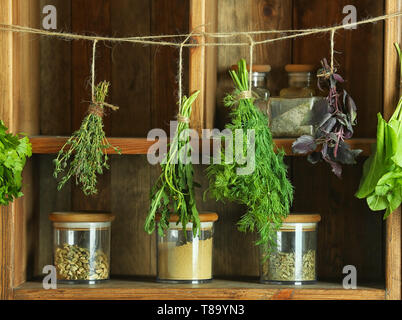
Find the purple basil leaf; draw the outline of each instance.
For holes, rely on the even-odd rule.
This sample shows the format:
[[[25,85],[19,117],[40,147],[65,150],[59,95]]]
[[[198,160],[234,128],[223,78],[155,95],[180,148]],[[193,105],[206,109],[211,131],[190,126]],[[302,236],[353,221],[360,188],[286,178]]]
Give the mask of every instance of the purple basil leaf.
[[[314,152],[310,154],[309,154],[307,158],[310,163],[312,164],[316,164],[321,161],[322,161],[322,156],[320,152]]]
[[[325,160],[331,165],[332,169],[332,172],[339,178],[343,177],[342,176],[342,168],[340,164],[329,160]]]
[[[352,164],[356,164],[356,157],[363,151],[361,150],[351,150],[349,145],[342,141],[339,144],[339,146],[336,158],[334,153],[330,152],[329,153],[331,160],[339,162],[343,164],[352,165]]]
[[[356,105],[354,101],[350,95],[345,92],[345,94],[346,95],[345,100],[345,107],[348,113],[349,119],[350,117],[350,122],[354,125],[356,124],[357,114],[357,109]]]
[[[328,133],[333,129],[336,124],[336,119],[332,117],[321,126],[320,129],[325,132]]]
[[[334,79],[338,82],[343,83],[344,83],[344,79],[338,74],[333,74]]]
[[[304,135],[300,137],[292,144],[292,150],[294,154],[304,154],[312,152],[316,150],[317,149],[317,145],[314,138],[312,136]]]
[[[324,99],[318,99],[314,104],[312,110],[312,114],[313,114],[312,118],[312,122],[311,124],[315,126],[321,126],[323,122],[323,120],[328,117],[327,116],[329,113],[329,107],[328,102],[327,100],[323,98]]]

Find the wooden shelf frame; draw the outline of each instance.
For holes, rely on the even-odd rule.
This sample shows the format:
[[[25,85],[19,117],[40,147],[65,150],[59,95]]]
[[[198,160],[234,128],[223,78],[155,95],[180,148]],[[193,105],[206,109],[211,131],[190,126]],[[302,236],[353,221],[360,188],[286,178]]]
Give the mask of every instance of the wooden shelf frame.
[[[112,137],[107,139],[112,146],[120,147],[121,154],[132,155],[136,155],[147,154],[148,150],[155,142],[155,140],[147,140],[147,138],[126,138]],[[39,136],[32,136],[30,139],[34,154],[53,154],[58,153],[68,139],[67,137]],[[371,145],[375,143],[375,139],[363,138],[353,139],[346,141],[352,149],[359,149],[363,150],[362,155],[367,157],[371,152]],[[274,139],[277,148],[283,149],[287,155],[292,156],[292,143],[296,140],[291,138],[280,138],[278,139]],[[109,154],[116,154],[115,150],[112,147],[105,151]],[[202,141],[197,145],[202,146]]]
[[[94,299],[107,300],[112,299],[159,300],[207,300],[211,299],[222,300],[384,300],[386,291],[380,286],[376,285],[358,287],[357,289],[345,289],[339,284],[320,282],[310,285],[285,287],[277,285],[261,284],[256,281],[251,282],[216,279],[207,284],[194,285],[190,284],[165,284],[157,283],[153,280],[147,281],[111,280],[103,284],[91,285],[58,285],[57,289],[44,290],[41,282],[28,282],[13,290],[13,299],[46,300],[71,299],[82,299],[89,300]]]
[[[360,288],[356,290],[345,290],[339,285],[320,283],[310,287],[277,287],[253,283],[219,280],[199,287],[189,286],[166,286],[150,282],[115,280],[95,287],[81,286],[61,286],[55,291],[42,289],[41,283],[27,281],[27,245],[28,231],[25,223],[33,217],[35,190],[25,191],[25,197],[6,207],[0,207],[0,299],[158,299],[180,298],[207,299],[334,299],[340,298],[351,299],[401,299],[401,209],[394,212],[388,220],[386,230],[386,278],[385,289],[372,286]],[[0,99],[0,118],[5,121],[12,132],[24,132],[33,138],[34,153],[55,153],[66,139],[62,137],[51,137],[48,146],[42,144],[47,137],[41,137],[37,119],[39,113],[38,80],[39,69],[38,56],[39,49],[36,42],[29,36],[20,37],[4,32],[0,32],[0,47],[5,48],[0,55],[0,85],[2,92]],[[401,18],[385,21],[384,115],[388,116],[392,113],[398,93],[396,82],[398,77],[396,56],[393,47],[395,41],[401,41]],[[39,0],[31,0],[28,5],[22,0],[1,0],[0,5],[0,22],[4,23],[39,26],[37,11]],[[192,70],[199,70],[190,75],[190,90],[201,87],[205,90],[209,83],[204,76],[196,78],[205,71],[206,51],[200,47],[192,53],[190,66]],[[123,154],[144,154],[152,142],[139,138],[110,138],[125,139]],[[386,0],[386,14],[402,10],[402,0]],[[34,185],[35,168],[29,163],[24,171],[24,183]],[[367,150],[373,140],[358,139],[350,141],[357,147]],[[207,110],[199,119],[201,124],[197,129],[207,125],[212,113]],[[276,139],[277,146],[284,145],[285,151],[290,149],[291,141]],[[203,12],[201,19],[194,19],[191,25],[201,24],[207,13]],[[204,96],[204,101],[211,98]],[[195,5],[192,10],[198,10]]]

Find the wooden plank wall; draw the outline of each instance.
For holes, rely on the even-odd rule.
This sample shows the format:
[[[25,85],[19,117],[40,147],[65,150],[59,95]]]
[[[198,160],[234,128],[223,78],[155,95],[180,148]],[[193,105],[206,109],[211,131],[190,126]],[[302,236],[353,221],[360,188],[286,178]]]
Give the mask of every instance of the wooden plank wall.
[[[2,73],[0,80],[2,91],[0,103],[0,117],[12,133],[22,132],[34,135],[39,133],[39,44],[36,36],[26,35],[19,35],[1,32],[0,40],[3,51],[1,55],[0,66]],[[1,271],[0,280],[0,298],[10,298],[10,288],[17,286],[24,282],[26,278],[32,277],[36,244],[35,239],[38,225],[37,208],[37,201],[38,195],[35,186],[37,179],[36,175],[37,169],[35,159],[30,159],[26,165],[23,176],[24,185],[23,189],[24,197],[17,200],[7,207],[1,207],[0,234],[0,265]],[[3,1],[0,6],[0,22],[5,23],[17,24],[37,28],[39,24],[38,1],[31,1],[27,4],[21,0],[16,1]]]
[[[294,210],[298,212],[314,211],[322,214],[319,233],[318,271],[320,276],[326,279],[337,279],[342,277],[342,268],[346,265],[355,265],[357,270],[359,280],[380,280],[384,278],[383,231],[381,215],[372,213],[364,202],[355,198],[354,194],[358,188],[364,158],[359,158],[358,165],[345,167],[342,180],[337,179],[330,171],[329,167],[323,163],[317,166],[308,165],[305,159],[294,158],[293,163],[293,181],[296,192]],[[341,31],[335,35],[336,60],[339,64],[339,71],[347,81],[345,87],[355,100],[358,107],[358,123],[354,137],[376,137],[376,114],[382,111],[383,51],[383,22],[373,25],[366,25],[352,31]],[[294,4],[294,28],[308,28],[324,25],[341,24],[344,16],[342,9],[347,5],[353,5],[357,8],[358,20],[371,16],[378,16],[384,13],[384,1],[359,0],[353,1],[346,0],[325,2],[317,0],[296,0]],[[329,34],[293,41],[293,62],[298,63],[311,63],[316,64],[324,57],[329,57]]]
[[[373,215],[364,203],[353,197],[359,181],[363,158],[357,166],[345,168],[343,181],[334,177],[326,165],[310,166],[306,160],[289,158],[290,175],[296,189],[296,197],[293,210],[299,212],[320,212],[323,218],[319,234],[319,276],[325,280],[341,278],[343,265],[352,264],[357,267],[359,281],[384,279],[383,250],[383,228],[380,215]],[[122,108],[108,119],[109,132],[114,136],[145,136],[151,127],[167,128],[176,111],[176,88],[177,51],[169,48],[134,47],[127,45],[117,45],[98,54],[98,66],[105,62],[104,76],[112,79],[112,93],[109,100]],[[112,273],[120,275],[156,275],[155,238],[145,234],[142,228],[149,204],[148,195],[159,169],[148,164],[145,156],[113,156],[110,176],[106,176],[104,200],[102,207],[113,211],[117,217],[113,225],[112,248]],[[355,4],[360,18],[383,14],[384,1],[370,0],[328,1],[312,0],[249,0],[243,1],[219,0],[218,15],[218,31],[230,31],[301,28],[339,23],[343,20],[342,9],[345,4]],[[341,65],[341,71],[348,81],[346,85],[359,106],[359,125],[356,131],[356,137],[375,137],[376,112],[382,111],[382,95],[383,23],[339,33],[336,38],[337,60]],[[121,35],[146,33],[157,34],[186,32],[188,28],[188,7],[181,1],[140,1],[117,0],[110,3],[106,13],[93,10],[94,28],[84,24],[74,30]],[[41,98],[41,109],[49,118],[58,117],[41,123],[42,134],[67,134],[81,118],[69,107],[78,108],[82,100],[88,99],[89,88],[83,89],[89,74],[89,56],[82,47],[83,57],[68,54],[71,43],[61,42],[53,55],[57,57],[52,63],[52,70],[43,71],[43,77],[60,81],[52,98]],[[205,166],[196,166],[196,180],[202,183],[203,189],[198,193],[199,209],[217,211],[221,217],[216,225],[214,273],[218,276],[258,276],[258,249],[253,245],[254,235],[239,233],[234,225],[245,209],[235,204],[217,203],[213,200],[201,201],[201,195],[207,184],[204,172]],[[287,83],[283,65],[293,62],[318,64],[320,58],[329,56],[327,36],[318,36],[312,38],[294,41],[285,41],[256,48],[254,63],[269,63],[273,68],[269,83],[272,93],[277,94]],[[50,225],[44,221],[53,209],[78,209],[80,205],[96,210],[97,204],[77,195],[70,197],[68,188],[61,193],[56,193],[51,175],[51,156],[43,156],[41,160],[41,227],[46,228],[41,235],[39,256],[41,265],[50,260],[49,251]],[[226,92],[231,90],[232,85],[227,73],[228,67],[244,56],[248,58],[248,48],[225,47],[218,50],[218,75],[216,127],[222,128],[227,120],[227,113],[221,102]],[[64,29],[79,25],[77,12],[68,13],[71,7],[70,1],[53,0],[65,11]],[[53,115],[49,113],[56,104],[58,93],[62,96],[62,107]],[[72,77],[64,72],[69,65],[75,70]],[[81,8],[95,4],[94,0],[85,0]],[[45,53],[40,60],[47,63]],[[66,112],[66,118],[61,118],[60,114]],[[72,207],[67,199],[74,199]],[[369,65],[369,72],[363,69]],[[101,23],[102,29],[96,29]]]
[[[43,265],[50,264],[52,259],[52,227],[48,220],[48,213],[63,210],[111,210],[117,217],[113,227],[112,249],[112,272],[116,274],[139,275],[153,275],[157,271],[154,253],[155,238],[142,231],[147,211],[149,190],[158,173],[158,167],[151,167],[143,156],[118,156],[111,159],[111,169],[98,179],[99,195],[86,198],[75,185],[66,185],[60,193],[56,189],[56,182],[52,176],[54,155],[40,156],[40,221],[39,244],[35,274],[40,275]],[[111,88],[108,101],[119,106],[120,110],[105,117],[105,130],[108,135],[122,137],[145,137],[151,128],[169,129],[169,120],[174,118],[177,111],[177,84],[176,80],[178,56],[177,48],[137,46],[126,44],[106,44],[99,42],[97,47],[96,72],[96,81],[111,80]],[[137,0],[102,0],[101,4],[96,0],[54,0],[41,2],[55,5],[58,10],[58,29],[80,33],[121,36],[148,34],[172,34],[188,32],[189,2],[162,0],[143,1]],[[90,97],[89,74],[92,52],[91,42],[69,42],[43,38],[41,44],[41,135],[68,135],[78,128],[87,109]],[[184,86],[188,89],[188,72],[184,73]],[[188,51],[185,55],[185,70],[188,70]]]
[[[342,279],[342,267],[351,263],[357,267],[359,281],[370,280],[380,280],[384,278],[383,228],[380,215],[371,213],[366,204],[354,198],[361,174],[363,158],[359,159],[358,165],[344,168],[343,180],[336,179],[326,164],[312,166],[303,158],[288,158],[286,162],[290,165],[289,172],[296,191],[293,212],[319,212],[322,216],[319,232],[319,248],[318,273],[321,279]],[[219,4],[219,31],[254,30],[266,28],[284,29],[289,28],[307,28],[331,25],[342,23],[343,17],[342,9],[346,5],[351,4],[357,7],[358,19],[384,14],[384,1],[359,0],[355,1],[324,1],[316,0],[272,1],[244,1],[224,0]],[[376,113],[382,111],[383,33],[383,23],[365,26],[353,31],[342,31],[336,34],[336,59],[340,66],[339,71],[347,78],[346,88],[354,97],[359,108],[359,124],[356,129],[355,137],[374,137],[376,133]],[[329,36],[320,35],[299,40],[282,42],[258,48],[253,62],[259,64],[265,63],[274,66],[270,75],[269,86],[273,95],[277,95],[280,88],[286,86],[287,78],[282,68],[288,63],[311,63],[319,66],[319,60],[325,57],[329,58]],[[216,256],[215,270],[220,274],[259,274],[256,258],[257,251],[250,245],[251,238],[245,239],[230,227],[244,211],[237,206],[233,208],[220,208],[221,223],[217,223],[217,231],[224,235],[216,235],[219,247],[225,242],[225,254]],[[218,65],[217,126],[222,128],[225,122],[227,112],[221,104],[225,92],[229,91],[232,85],[227,73],[229,67],[243,57],[248,58],[248,48],[219,48]],[[239,241],[243,249],[242,262],[229,263],[236,259]],[[237,246],[230,246],[234,242]]]

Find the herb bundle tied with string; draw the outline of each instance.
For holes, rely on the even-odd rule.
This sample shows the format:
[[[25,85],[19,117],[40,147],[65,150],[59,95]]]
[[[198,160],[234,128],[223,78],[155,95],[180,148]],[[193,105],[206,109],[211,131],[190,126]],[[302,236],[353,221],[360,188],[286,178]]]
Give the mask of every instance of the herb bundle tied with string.
[[[237,174],[242,167],[237,161],[227,161],[224,148],[221,149],[219,157],[220,163],[211,165],[206,169],[210,185],[206,192],[217,200],[236,202],[247,206],[248,210],[241,218],[238,224],[239,230],[243,232],[256,230],[259,234],[259,239],[255,244],[269,246],[268,253],[276,248],[276,231],[280,228],[283,219],[287,217],[293,200],[293,188],[287,177],[287,168],[283,161],[284,151],[279,149],[275,154],[275,147],[268,124],[268,119],[254,104],[252,95],[249,89],[249,81],[246,63],[243,58],[238,64],[238,71],[229,71],[236,87],[233,94],[228,94],[224,100],[225,106],[231,108],[231,121],[225,128],[230,130],[235,142],[236,130],[242,129],[243,152],[241,156],[246,157],[250,141],[248,134],[250,130],[255,132],[255,159],[249,159],[254,162],[254,171],[249,174]]]
[[[168,145],[168,152],[161,164],[162,172],[152,190],[150,195],[151,201],[149,212],[145,222],[144,230],[150,234],[155,230],[155,219],[157,214],[160,214],[158,233],[161,237],[169,226],[169,219],[172,214],[179,215],[178,223],[182,224],[184,231],[188,223],[193,223],[193,236],[197,235],[200,227],[200,221],[195,199],[194,188],[198,184],[193,181],[193,177],[194,173],[191,161],[187,161],[191,155],[192,149],[190,145],[189,124],[193,103],[199,95],[199,90],[188,98],[184,96],[179,107],[178,122],[177,129],[173,138]]]
[[[87,116],[84,119],[79,130],[75,131],[59,152],[57,157],[54,161],[55,166],[54,177],[57,178],[61,175],[65,174],[58,183],[58,191],[68,182],[71,177],[75,177],[76,185],[80,185],[85,195],[92,195],[97,194],[97,174],[103,174],[103,169],[109,169],[108,160],[107,149],[112,148],[120,155],[120,151],[118,148],[111,146],[106,137],[103,127],[104,108],[108,107],[115,111],[119,108],[105,103],[110,83],[103,81],[93,87],[93,98],[89,108]]]

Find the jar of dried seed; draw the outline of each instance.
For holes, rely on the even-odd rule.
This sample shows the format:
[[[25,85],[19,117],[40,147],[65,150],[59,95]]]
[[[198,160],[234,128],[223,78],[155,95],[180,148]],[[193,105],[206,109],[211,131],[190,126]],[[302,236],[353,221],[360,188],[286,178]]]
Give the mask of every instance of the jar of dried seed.
[[[54,264],[56,268],[58,281],[64,283],[86,283],[93,284],[103,280],[109,279],[110,269],[110,249],[111,223],[114,219],[113,215],[109,213],[93,213],[71,212],[56,212],[49,215],[49,219],[53,222],[54,234]]]
[[[267,245],[260,247],[261,256],[260,275],[261,282],[292,285],[297,285],[313,283],[317,280],[316,273],[317,249],[317,226],[321,218],[319,214],[291,214],[284,220],[282,225],[276,236],[276,247],[272,248]]]
[[[193,234],[193,223],[188,223],[184,229],[180,222],[177,215],[171,215],[168,222],[169,227],[162,236],[157,232],[157,281],[171,283],[203,283],[212,281],[213,232],[213,226],[218,217],[217,213],[200,213],[200,229],[198,234]],[[161,217],[157,215],[156,219],[159,227]]]

